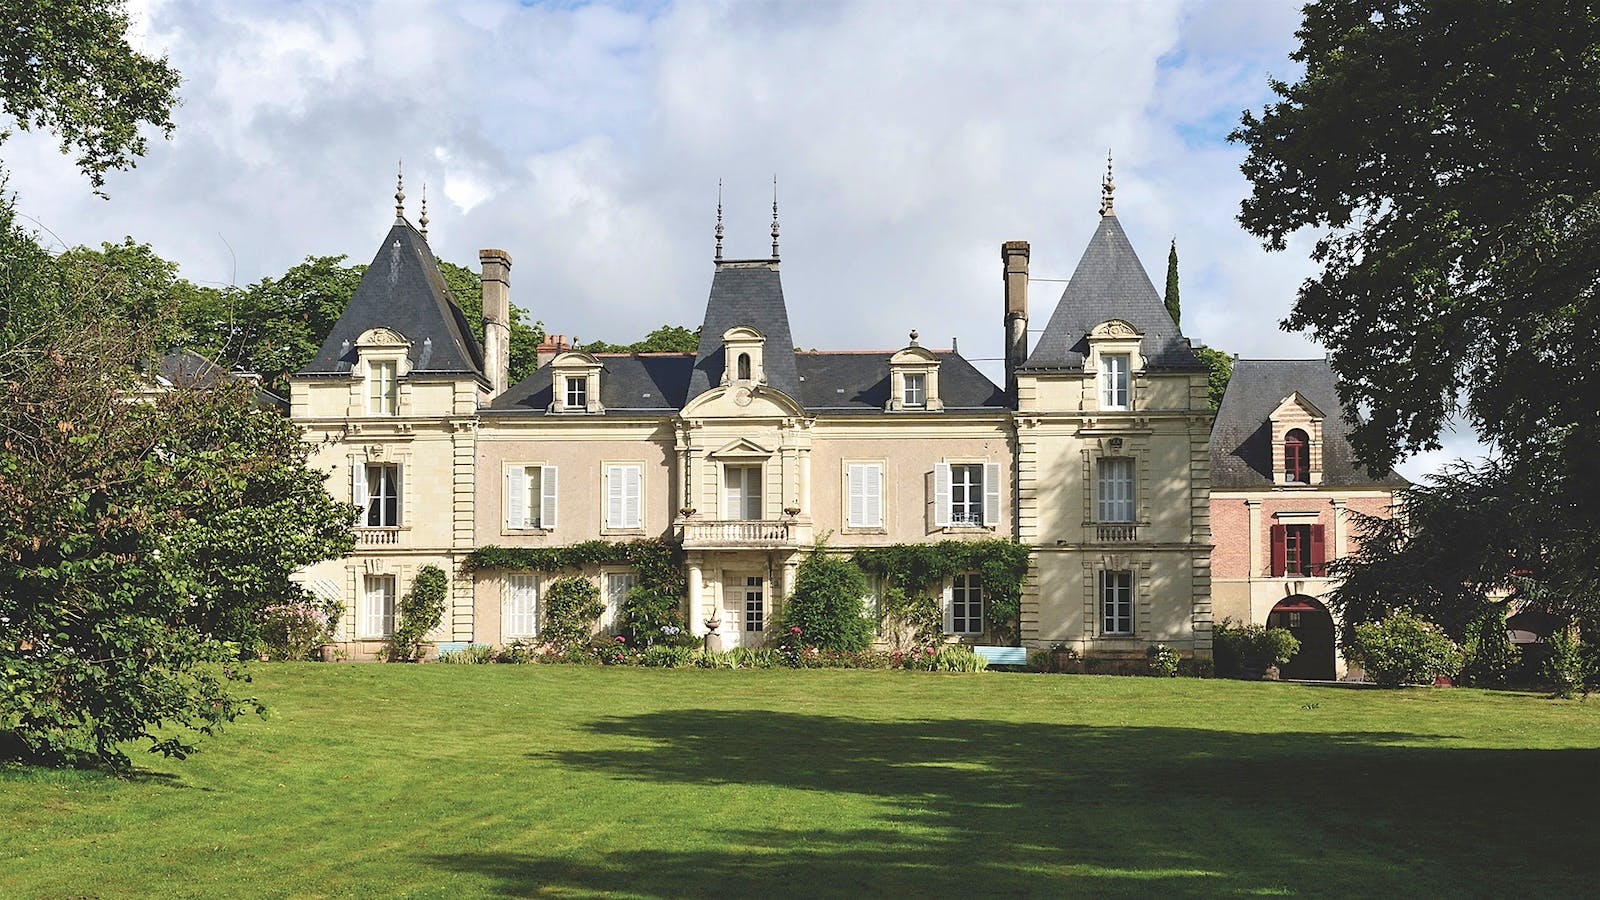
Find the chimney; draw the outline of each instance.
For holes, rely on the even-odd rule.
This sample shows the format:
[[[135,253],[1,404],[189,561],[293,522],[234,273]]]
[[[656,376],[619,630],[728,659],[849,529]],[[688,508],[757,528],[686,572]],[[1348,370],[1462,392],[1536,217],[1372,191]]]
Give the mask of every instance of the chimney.
[[[1009,395],[1015,399],[1017,390],[1016,371],[1027,359],[1028,287],[1030,244],[1025,241],[1007,241],[1001,247],[1005,303],[1005,366],[1006,388]]]
[[[509,277],[512,261],[508,251],[497,249],[481,249],[480,253],[485,362],[491,387],[490,392],[491,399],[503,393],[508,388],[509,366]]]
[[[536,367],[542,367],[548,364],[559,354],[572,349],[572,345],[567,336],[563,334],[547,335],[545,339],[536,349]]]

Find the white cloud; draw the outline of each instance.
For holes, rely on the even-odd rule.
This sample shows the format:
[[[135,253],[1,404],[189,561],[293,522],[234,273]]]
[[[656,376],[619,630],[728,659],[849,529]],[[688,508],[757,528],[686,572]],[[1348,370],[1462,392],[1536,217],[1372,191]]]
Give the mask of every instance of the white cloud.
[[[716,180],[725,178],[729,256],[767,254],[772,174],[780,176],[784,276],[794,334],[803,347],[898,347],[913,326],[937,345],[956,335],[969,358],[998,358],[1001,342],[999,243],[1030,239],[1036,275],[1066,278],[1097,222],[1098,186],[1107,146],[1116,152],[1117,212],[1158,284],[1169,238],[1177,237],[1184,280],[1184,326],[1196,339],[1249,356],[1315,356],[1321,349],[1276,327],[1310,268],[1303,243],[1270,255],[1233,220],[1247,186],[1237,170],[1243,151],[1223,141],[1241,111],[1266,102],[1266,74],[1291,75],[1293,4],[1212,0],[1127,3],[699,2],[622,6],[473,2],[291,4],[263,1],[146,0],[133,6],[141,45],[167,53],[185,77],[174,140],[156,143],[138,169],[109,179],[110,201],[97,200],[48,138],[22,134],[0,147],[23,208],[73,244],[137,236],[201,281],[229,281],[236,251],[240,282],[276,274],[311,253],[369,258],[391,215],[395,160],[405,158],[412,215],[424,179],[444,201],[430,204],[431,236],[440,257],[474,265],[478,247],[499,246],[514,254],[513,298],[556,332],[625,341],[663,322],[697,325],[708,289]],[[1062,286],[1040,281],[1033,289],[1034,327],[1042,329]]]

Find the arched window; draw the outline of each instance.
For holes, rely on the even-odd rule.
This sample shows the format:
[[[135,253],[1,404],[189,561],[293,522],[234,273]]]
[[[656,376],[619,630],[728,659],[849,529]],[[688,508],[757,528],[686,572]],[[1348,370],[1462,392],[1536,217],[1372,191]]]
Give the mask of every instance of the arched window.
[[[1307,433],[1300,429],[1293,429],[1286,434],[1284,440],[1284,469],[1286,482],[1309,484],[1310,478],[1310,469],[1309,460],[1310,442]]]
[[[745,353],[741,353],[738,357],[737,364],[737,377],[741,380],[751,380],[751,360],[749,354]]]

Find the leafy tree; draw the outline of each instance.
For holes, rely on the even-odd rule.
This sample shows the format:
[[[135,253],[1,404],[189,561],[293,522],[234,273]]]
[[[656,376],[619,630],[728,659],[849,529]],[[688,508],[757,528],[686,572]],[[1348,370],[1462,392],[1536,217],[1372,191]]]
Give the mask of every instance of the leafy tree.
[[[1194,347],[1194,352],[1209,369],[1208,384],[1208,392],[1211,409],[1218,409],[1231,379],[1233,368],[1233,357],[1226,352],[1205,346]]]
[[[238,641],[253,642],[261,609],[270,604],[309,599],[289,576],[307,564],[349,551],[351,507],[331,500],[324,476],[305,467],[308,451],[296,426],[274,413],[256,410],[251,386],[236,383],[201,392],[179,386],[145,403],[128,402],[138,363],[152,352],[148,334],[125,317],[118,281],[86,282],[14,227],[9,208],[0,206],[0,371],[0,594],[0,732],[10,736],[11,749],[37,761],[129,766],[122,743],[147,738],[153,751],[180,757],[191,750],[192,732],[210,733],[251,706],[231,692]]]
[[[664,325],[652,331],[642,340],[629,344],[613,344],[601,341],[586,342],[583,346],[583,350],[592,353],[697,353],[699,342],[699,329],[690,330],[682,326]]]
[[[108,171],[129,168],[148,148],[139,128],[148,123],[169,136],[173,128],[170,113],[181,76],[164,59],[156,60],[137,52],[127,43],[128,18],[123,0],[13,0],[5,4],[5,39],[0,41],[0,107],[20,130],[47,129],[58,135],[63,153],[75,154],[77,166],[98,192]],[[0,142],[10,133],[0,130]]]
[[[1175,324],[1181,324],[1181,314],[1178,269],[1178,259],[1174,238],[1170,246],[1167,266],[1164,303]]]
[[[793,593],[786,603],[780,625],[785,631],[798,626],[803,644],[827,650],[857,651],[866,649],[872,642],[872,624],[864,615],[862,599],[867,594],[867,584],[861,571],[849,558],[831,555],[820,544],[808,554],[799,567]]]
[[[1600,468],[1591,464],[1600,433],[1600,169],[1600,10],[1589,4],[1473,0],[1421,4],[1402,0],[1324,0],[1307,4],[1294,58],[1305,70],[1297,83],[1271,82],[1278,100],[1257,114],[1247,113],[1232,137],[1249,147],[1243,170],[1253,184],[1239,220],[1272,249],[1283,249],[1290,235],[1306,227],[1318,232],[1312,256],[1322,271],[1303,285],[1284,327],[1309,330],[1330,349],[1359,460],[1380,469],[1411,453],[1438,446],[1441,427],[1460,410],[1503,457],[1488,467],[1453,472],[1446,485],[1430,486],[1438,502],[1470,514],[1470,523],[1434,522],[1436,533],[1493,524],[1454,500],[1466,493],[1484,494],[1529,531],[1525,536],[1481,534],[1480,560],[1449,562],[1477,570],[1515,558],[1559,604],[1593,608],[1600,555]],[[1470,606],[1447,615],[1446,622],[1476,617]],[[1389,602],[1410,602],[1398,588]]]

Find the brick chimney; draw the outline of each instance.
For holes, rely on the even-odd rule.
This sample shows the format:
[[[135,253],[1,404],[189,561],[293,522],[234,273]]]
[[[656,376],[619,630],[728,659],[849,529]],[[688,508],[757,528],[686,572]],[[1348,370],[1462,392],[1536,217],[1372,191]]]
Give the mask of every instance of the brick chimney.
[[[1028,319],[1028,288],[1030,245],[1025,241],[1007,241],[1001,247],[1005,304],[1005,365],[1006,389],[1011,397],[1016,398],[1016,371],[1026,360],[1028,353],[1027,327]]]
[[[490,385],[491,399],[503,393],[508,388],[509,368],[509,280],[512,261],[508,251],[497,249],[481,249],[480,253],[485,362]]]
[[[536,367],[542,367],[546,365],[556,356],[572,348],[572,343],[565,334],[547,335],[545,339],[536,349]]]

